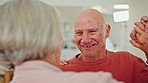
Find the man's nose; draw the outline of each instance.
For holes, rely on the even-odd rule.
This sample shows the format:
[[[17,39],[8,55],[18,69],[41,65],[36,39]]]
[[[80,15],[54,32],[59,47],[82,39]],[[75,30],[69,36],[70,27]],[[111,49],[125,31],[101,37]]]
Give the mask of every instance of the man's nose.
[[[81,42],[86,44],[91,42],[91,38],[89,34],[83,34],[81,41]]]

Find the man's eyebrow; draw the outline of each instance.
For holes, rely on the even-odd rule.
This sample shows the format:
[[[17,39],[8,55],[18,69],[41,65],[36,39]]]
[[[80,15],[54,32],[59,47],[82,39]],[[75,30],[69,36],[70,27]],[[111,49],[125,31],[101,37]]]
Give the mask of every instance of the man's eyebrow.
[[[73,32],[81,32],[81,30],[76,30]]]
[[[100,29],[97,28],[92,28],[87,30],[95,30],[96,31]]]

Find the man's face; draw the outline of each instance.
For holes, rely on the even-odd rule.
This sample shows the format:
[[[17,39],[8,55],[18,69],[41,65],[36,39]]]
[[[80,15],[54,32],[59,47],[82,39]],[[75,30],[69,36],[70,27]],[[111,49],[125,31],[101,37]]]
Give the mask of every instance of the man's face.
[[[80,17],[77,21],[76,19],[75,26],[75,42],[77,46],[84,56],[95,58],[97,55],[98,57],[99,52],[101,52],[101,50],[105,50],[105,29],[104,31],[105,27],[104,24],[99,23],[99,21],[98,20],[87,17]]]

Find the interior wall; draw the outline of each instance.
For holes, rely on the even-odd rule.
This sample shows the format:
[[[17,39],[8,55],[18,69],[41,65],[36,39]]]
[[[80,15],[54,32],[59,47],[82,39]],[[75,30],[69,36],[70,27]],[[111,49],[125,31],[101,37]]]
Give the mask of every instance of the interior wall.
[[[108,25],[109,23],[111,27],[110,36],[109,37],[113,43],[115,47],[121,44],[120,43],[120,41],[119,43],[120,39],[121,33],[120,35],[122,28],[121,30],[122,26],[121,28],[121,23],[115,23],[113,20],[113,16],[112,15],[108,15],[104,14],[105,20],[106,18],[106,22]]]

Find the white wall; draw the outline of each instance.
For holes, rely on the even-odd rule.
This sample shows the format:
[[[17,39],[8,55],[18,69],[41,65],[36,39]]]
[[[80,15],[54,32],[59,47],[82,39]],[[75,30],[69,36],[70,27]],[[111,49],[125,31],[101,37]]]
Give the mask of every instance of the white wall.
[[[110,34],[109,38],[110,38],[114,45],[119,45],[120,44],[119,40],[120,42],[120,36],[121,30],[122,26],[121,28],[121,23],[115,23],[113,20],[113,19],[112,15],[108,15],[104,14],[105,20],[106,18],[106,23],[109,24],[110,24],[111,28]]]

